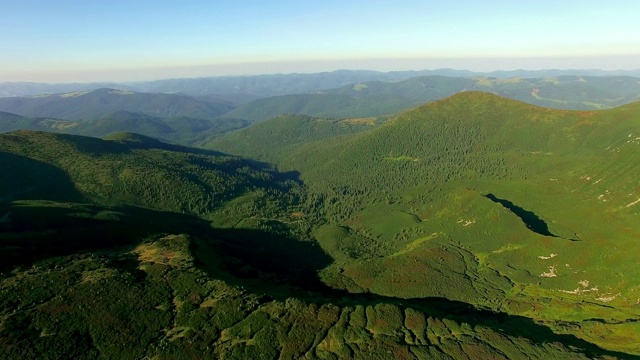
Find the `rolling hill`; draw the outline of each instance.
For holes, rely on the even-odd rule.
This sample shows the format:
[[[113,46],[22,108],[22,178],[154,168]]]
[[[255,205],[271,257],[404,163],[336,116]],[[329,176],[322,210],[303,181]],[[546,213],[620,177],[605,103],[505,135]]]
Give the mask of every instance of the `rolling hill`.
[[[211,212],[225,202],[253,191],[275,191],[276,178],[274,174],[265,171],[250,162],[222,154],[166,144],[144,136],[126,133],[113,134],[106,140],[72,135],[25,131],[0,134],[0,154],[3,158],[3,167],[8,170],[3,173],[3,202],[19,199],[70,200],[81,198],[101,203],[142,206],[159,210],[203,214]],[[31,186],[15,175],[23,173],[22,169],[37,168],[37,163],[44,163],[44,167],[62,175],[52,179],[34,177]],[[44,184],[51,180],[66,184],[64,188],[69,190],[70,198]]]
[[[128,91],[159,93],[181,93],[196,97],[205,96],[214,96],[237,104],[264,97],[309,93],[372,81],[398,81],[420,76],[440,76],[469,78],[482,77],[503,79],[510,78],[550,78],[564,76],[627,76],[640,77],[640,70],[623,70],[611,71],[595,69],[573,69],[519,70],[484,72],[475,72],[467,70],[445,69],[410,71],[395,71],[385,72],[361,70],[345,70],[308,74],[282,74],[170,79],[129,83],[67,83],[59,84],[24,82],[8,82],[0,83],[0,97],[29,96],[43,94],[65,93],[94,90],[102,88],[109,88]]]

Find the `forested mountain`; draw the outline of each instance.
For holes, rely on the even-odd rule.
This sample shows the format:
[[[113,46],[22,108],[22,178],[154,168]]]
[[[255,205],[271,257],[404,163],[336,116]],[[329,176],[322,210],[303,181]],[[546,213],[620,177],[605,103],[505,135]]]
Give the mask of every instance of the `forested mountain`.
[[[0,358],[64,357],[161,358],[311,358],[636,358],[640,357],[637,294],[640,284],[633,255],[640,251],[639,191],[640,102],[605,110],[560,110],[543,108],[483,92],[463,92],[387,118],[332,119],[287,115],[261,122],[206,143],[208,150],[181,147],[131,133],[116,133],[103,140],[81,136],[24,131],[0,134],[0,217],[0,345]],[[123,113],[148,128],[155,124],[147,115]],[[23,118],[3,113],[9,121],[62,121]]]
[[[499,308],[546,322],[557,332],[572,333],[602,346],[635,352],[639,349],[604,335],[635,333],[638,315],[633,294],[640,283],[628,255],[638,250],[638,188],[640,121],[639,102],[604,111],[574,111],[546,109],[484,93],[466,92],[403,113],[382,125],[356,134],[306,143],[299,139],[270,142],[267,129],[252,132],[250,127],[210,143],[215,149],[274,162],[280,170],[298,170],[308,189],[308,206],[329,222],[317,230],[316,237],[336,262],[322,272],[323,281],[334,287],[411,298],[436,296]],[[613,320],[596,326],[589,314],[598,313]],[[540,308],[534,305],[540,301],[557,305]],[[574,306],[583,308],[580,314],[568,309]],[[315,141],[315,134],[305,136]],[[571,326],[563,322],[571,318]]]
[[[89,119],[98,117],[116,111],[127,111],[143,113],[150,116],[167,117],[183,116],[204,119],[211,119],[229,111],[234,107],[230,104],[222,101],[203,101],[185,95],[141,93],[103,88],[99,89],[60,94],[42,95],[27,97],[14,97],[0,98],[0,111],[7,112],[29,117],[49,117],[70,120]]]
[[[294,151],[318,141],[330,139],[335,140],[340,136],[358,133],[371,129],[383,123],[387,119],[367,118],[357,118],[342,120],[316,118],[300,115],[282,115],[246,128],[241,131],[232,132],[218,139],[202,144],[206,147],[222,148],[231,153],[241,154],[271,163],[278,162],[287,157]]]
[[[382,116],[395,113],[413,106],[417,106],[421,103],[410,99],[405,99],[394,96],[382,95],[367,97],[358,97],[342,94],[301,94],[295,95],[277,96],[256,100],[240,106],[224,115],[235,118],[245,119],[255,122],[263,121],[284,114],[337,118],[341,119]]]
[[[171,145],[143,136],[125,133],[111,135],[107,140],[69,135],[38,132],[20,131],[0,135],[0,154],[3,158],[3,202],[18,199],[35,199],[70,200],[81,198],[107,204],[119,204],[143,206],[160,210],[204,214],[212,211],[226,201],[253,191],[268,191],[276,182],[275,174],[265,171],[246,161],[230,156]],[[40,163],[62,175],[56,178],[62,183],[66,178],[66,189],[75,189],[68,199],[63,192],[53,191],[47,184],[50,179],[37,176],[31,179],[35,183],[29,184],[26,178],[15,175],[31,172],[24,170],[36,169]]]

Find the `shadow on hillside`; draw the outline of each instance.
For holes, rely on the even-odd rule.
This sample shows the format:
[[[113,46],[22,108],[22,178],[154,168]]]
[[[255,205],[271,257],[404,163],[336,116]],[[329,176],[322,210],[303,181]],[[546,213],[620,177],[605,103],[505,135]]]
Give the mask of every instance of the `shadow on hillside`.
[[[34,199],[41,199],[55,201],[62,201],[81,202],[85,199],[77,190],[68,176],[63,170],[49,164],[23,156],[4,152],[0,152],[0,162],[1,166],[0,177],[0,201],[11,201],[17,199],[31,200]]]
[[[551,329],[528,318],[478,309],[467,303],[441,298],[402,299],[371,294],[352,294],[324,286],[316,273],[332,263],[332,259],[315,243],[258,230],[234,229],[212,229],[207,222],[191,216],[131,207],[107,208],[84,204],[41,202],[0,204],[0,218],[4,218],[0,232],[0,270],[39,259],[125,245],[119,251],[125,253],[147,237],[164,233],[192,235],[191,249],[198,266],[212,277],[277,300],[295,297],[308,302],[322,304],[374,306],[378,304],[394,304],[402,309],[413,308],[429,316],[489,328],[506,335],[525,338],[538,345],[557,343],[592,358],[607,356],[640,359],[626,354],[606,350],[572,335],[556,335]],[[139,271],[138,259],[132,258],[118,265],[138,274],[137,279],[144,281],[144,274]]]
[[[56,256],[64,256],[79,252],[92,251],[97,249],[121,246],[134,246],[149,236],[161,233],[204,233],[209,229],[208,224],[191,216],[187,215],[149,210],[130,206],[108,207],[67,202],[56,202],[39,200],[8,203],[0,203],[0,271],[8,270],[15,266],[26,265],[38,260]]]
[[[490,193],[483,196],[490,200],[501,205],[521,219],[528,229],[538,234],[545,236],[554,237],[559,237],[551,233],[546,222],[537,216],[534,212],[526,210],[516,205],[510,201],[505,199],[501,199]]]
[[[640,359],[640,357],[603,349],[573,335],[563,335],[554,333],[549,327],[537,323],[530,318],[499,312],[478,309],[468,303],[442,298],[425,298],[403,299],[367,293],[363,294],[355,294],[327,287],[318,278],[317,272],[331,264],[332,260],[315,242],[301,241],[285,236],[279,236],[260,231],[230,229],[226,230],[216,229],[209,235],[216,240],[199,240],[192,242],[192,253],[197,260],[198,266],[211,276],[258,294],[263,294],[275,300],[283,301],[293,297],[304,301],[321,304],[374,306],[378,304],[394,304],[402,309],[411,308],[422,312],[427,316],[452,320],[461,323],[489,328],[505,335],[525,338],[538,345],[557,343],[592,358],[606,356]]]

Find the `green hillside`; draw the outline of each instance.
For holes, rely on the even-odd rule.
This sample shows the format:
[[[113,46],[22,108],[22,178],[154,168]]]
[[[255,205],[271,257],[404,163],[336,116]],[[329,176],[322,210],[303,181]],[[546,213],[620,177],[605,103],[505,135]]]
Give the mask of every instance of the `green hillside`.
[[[640,285],[632,254],[640,250],[638,213],[640,184],[637,177],[640,124],[640,102],[604,111],[572,111],[545,109],[486,93],[466,92],[404,113],[383,125],[353,135],[292,146],[285,140],[269,143],[262,136],[249,137],[251,127],[229,135],[229,139],[243,137],[245,141],[232,145],[223,138],[211,144],[215,149],[272,161],[282,170],[298,170],[308,190],[307,205],[309,214],[317,213],[328,222],[314,232],[318,241],[336,262],[321,272],[322,281],[331,287],[405,298],[444,297],[525,316],[550,326],[555,332],[572,334],[603,347],[637,354],[638,312],[635,294]]]
[[[373,117],[392,114],[420,104],[411,99],[383,95],[366,97],[355,97],[343,94],[298,94],[270,97],[256,100],[240,106],[224,115],[229,117],[245,119],[255,122],[263,121],[284,114],[299,114],[316,117],[345,118]]]
[[[304,208],[297,204],[297,196],[304,195],[292,175],[267,171],[250,162],[208,151],[170,145],[136,134],[118,133],[105,140],[68,135],[23,131],[0,135],[0,162],[5,170],[0,177],[0,290],[0,358],[144,358],[193,358],[198,356],[233,359],[254,358],[387,358],[390,353],[396,358],[559,358],[628,357],[626,353],[606,350],[572,335],[560,335],[526,317],[479,309],[465,302],[432,297],[407,299],[373,293],[344,292],[323,277],[333,264],[341,264],[341,257],[331,258],[317,243],[305,237]],[[340,240],[342,230],[325,225],[314,232],[323,248],[331,250],[326,241]],[[296,119],[304,124],[311,119]]]
[[[95,118],[117,111],[126,111],[142,113],[147,115],[161,117],[177,117],[182,116],[203,119],[212,119],[233,109],[232,105],[223,101],[205,101],[178,94],[164,94],[142,93],[102,88],[100,89],[58,94],[50,94],[30,96],[0,98],[0,110],[28,117],[46,117],[70,120],[88,119]]]
[[[191,358],[200,352],[216,358],[385,358],[391,353],[400,358],[635,358],[640,355],[638,295],[640,284],[633,258],[640,248],[639,196],[640,102],[602,111],[575,111],[547,109],[481,92],[465,92],[385,119],[365,118],[338,120],[282,115],[207,143],[213,150],[186,148],[132,133],[115,133],[103,139],[22,130],[0,136],[0,233],[1,261],[0,358],[62,357],[162,357]],[[280,172],[257,160],[272,163]]]

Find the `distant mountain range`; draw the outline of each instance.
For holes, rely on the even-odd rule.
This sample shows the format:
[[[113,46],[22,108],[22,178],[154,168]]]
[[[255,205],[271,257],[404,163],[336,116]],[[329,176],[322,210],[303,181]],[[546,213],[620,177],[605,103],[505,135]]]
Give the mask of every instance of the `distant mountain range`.
[[[193,96],[216,95],[240,103],[257,98],[292,94],[311,93],[321,90],[341,87],[346,85],[372,81],[397,81],[422,76],[479,77],[512,78],[512,77],[529,78],[568,76],[574,75],[587,76],[640,76],[640,70],[626,70],[610,71],[595,69],[580,70],[576,69],[520,70],[485,72],[476,72],[465,70],[437,69],[433,70],[384,72],[361,70],[345,70],[308,74],[281,74],[246,76],[231,76],[173,79],[142,82],[112,83],[81,83],[55,84],[20,82],[10,82],[0,83],[0,97],[4,97],[60,93],[93,90],[101,88],[110,88],[143,92],[168,93],[181,93]]]
[[[257,100],[244,104],[224,115],[254,121],[262,121],[281,114],[299,114],[320,117],[345,118],[379,116],[392,114],[452,95],[464,91],[483,91],[541,106],[553,108],[581,110],[592,109],[605,109],[640,100],[640,79],[627,76],[567,76],[536,78],[499,78],[477,77],[470,78],[437,76],[421,76],[399,81],[374,81],[352,84],[338,88],[319,91],[315,94],[303,94],[276,96]]]
[[[206,101],[179,94],[143,93],[104,88],[99,89],[73,92],[60,94],[40,95],[24,97],[16,97],[0,98],[0,110],[25,116],[38,117],[51,117],[72,120],[95,118],[114,111],[130,111],[142,113],[152,116],[168,117],[177,116],[185,116],[204,119],[212,119],[233,109],[233,105],[227,102],[213,99]]]

